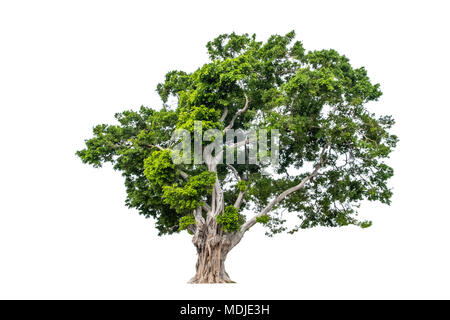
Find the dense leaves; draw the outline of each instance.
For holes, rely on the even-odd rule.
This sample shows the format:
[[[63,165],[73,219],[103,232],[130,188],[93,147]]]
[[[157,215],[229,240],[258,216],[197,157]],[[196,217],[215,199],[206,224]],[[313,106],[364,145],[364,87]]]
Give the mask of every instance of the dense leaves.
[[[179,220],[179,231],[186,230],[188,230],[189,227],[196,224],[196,223],[195,219],[193,215],[188,215],[181,217]]]
[[[241,227],[244,222],[245,222],[245,217],[240,214],[239,215],[238,209],[233,206],[227,206],[221,214],[217,216],[217,221],[222,227],[225,231],[229,232],[238,231]]]
[[[124,175],[127,194],[126,204],[147,217],[153,217],[161,234],[176,232],[193,224],[193,210],[212,201],[212,189],[216,179],[221,187],[225,201],[224,210],[217,217],[218,224],[228,232],[238,231],[245,218],[240,212],[246,209],[259,212],[283,191],[299,184],[320,163],[320,172],[302,188],[277,203],[270,212],[256,220],[269,227],[269,234],[319,226],[333,227],[351,225],[367,227],[372,223],[357,220],[357,208],[362,201],[379,201],[389,205],[392,193],[386,182],[394,172],[385,161],[396,145],[398,138],[389,132],[395,121],[389,116],[378,116],[366,107],[367,102],[375,101],[381,96],[380,85],[372,83],[364,67],[354,68],[347,57],[333,50],[306,51],[301,41],[294,41],[295,33],[291,32],[283,36],[274,35],[264,42],[257,41],[255,35],[223,34],[207,44],[210,61],[191,73],[176,70],[169,72],[157,90],[164,104],[159,111],[144,107],[137,111],[126,111],[116,115],[117,125],[99,125],[94,128],[94,136],[86,142],[86,148],[77,152],[82,161],[97,167],[108,161]],[[203,133],[208,129],[223,130],[234,118],[233,128],[248,129],[252,127],[270,130],[277,129],[280,133],[280,155],[279,166],[275,168],[267,164],[238,164],[231,170],[226,164],[219,164],[216,172],[209,172],[205,165],[193,164],[186,165],[174,164],[171,159],[172,149],[176,141],[170,139],[174,129],[184,129],[193,134],[195,121],[201,121]],[[296,226],[290,229],[284,224],[288,216],[298,218]],[[232,205],[241,194],[242,204],[239,210]],[[245,112],[239,113],[248,99],[249,107]],[[203,148],[210,142],[202,141]]]
[[[195,209],[204,205],[203,199],[204,195],[211,193],[213,184],[214,184],[216,177],[214,173],[205,171],[197,175],[190,177],[187,183],[180,185],[176,184],[163,186],[163,194],[164,202],[174,209],[178,212],[188,214]]]

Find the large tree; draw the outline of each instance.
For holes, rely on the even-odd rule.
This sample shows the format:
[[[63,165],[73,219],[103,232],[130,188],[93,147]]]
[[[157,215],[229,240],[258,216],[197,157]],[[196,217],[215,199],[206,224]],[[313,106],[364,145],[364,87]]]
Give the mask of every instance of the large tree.
[[[377,116],[366,108],[366,103],[377,100],[382,94],[378,84],[372,84],[365,69],[352,67],[348,58],[333,50],[305,51],[301,41],[294,41],[294,31],[283,36],[274,35],[264,42],[257,41],[255,35],[222,34],[207,44],[210,61],[193,72],[173,71],[166,74],[164,82],[158,84],[157,90],[163,102],[159,110],[141,106],[140,111],[125,111],[115,115],[118,123],[114,125],[101,124],[94,127],[94,136],[86,141],[86,148],[76,152],[83,162],[98,167],[109,161],[124,176],[127,194],[126,205],[145,216],[154,218],[160,235],[186,231],[193,235],[192,241],[198,251],[198,261],[192,283],[217,283],[232,282],[223,265],[228,253],[257,222],[266,225],[268,236],[285,231],[294,234],[297,230],[319,226],[336,227],[354,225],[366,228],[372,222],[357,220],[357,209],[363,200],[378,201],[389,205],[392,193],[386,183],[394,172],[385,162],[397,142],[397,137],[387,132],[395,122],[390,116]],[[230,164],[214,161],[180,163],[173,160],[175,146],[179,146],[180,140],[172,137],[176,129],[183,129],[191,134],[188,139],[195,140],[195,122],[200,120],[202,133],[211,128],[224,132],[239,128],[245,130],[253,128],[279,132],[279,163],[275,166],[269,162]],[[233,147],[247,147],[249,138],[240,141],[234,140],[220,152],[215,151],[213,157],[224,156]],[[200,140],[200,151],[205,151],[212,142]],[[184,153],[190,158],[196,154]]]

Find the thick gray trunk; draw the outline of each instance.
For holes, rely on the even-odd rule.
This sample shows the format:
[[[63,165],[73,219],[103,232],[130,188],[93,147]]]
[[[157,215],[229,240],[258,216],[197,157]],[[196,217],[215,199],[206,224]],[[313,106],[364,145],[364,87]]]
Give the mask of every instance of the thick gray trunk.
[[[225,261],[228,254],[233,246],[232,238],[230,234],[225,234],[214,226],[209,228],[205,227],[197,231],[193,238],[193,243],[197,250],[198,257],[196,267],[196,275],[188,282],[193,284],[206,283],[233,283],[225,269]]]

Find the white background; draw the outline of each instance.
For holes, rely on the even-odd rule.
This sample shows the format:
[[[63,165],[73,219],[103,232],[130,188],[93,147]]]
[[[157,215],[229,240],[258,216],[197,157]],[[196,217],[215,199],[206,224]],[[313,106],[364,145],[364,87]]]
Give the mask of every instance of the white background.
[[[448,201],[449,91],[449,6],[447,1],[229,1],[0,1],[0,10],[0,298],[167,298],[257,298],[274,299],[327,298],[450,298],[449,215]],[[255,227],[229,255],[226,268],[236,285],[187,285],[187,280],[194,274],[195,250],[187,234],[158,237],[152,222],[124,206],[125,194],[122,176],[109,167],[94,169],[83,164],[74,154],[90,136],[93,124],[113,122],[113,113],[143,105],[159,108],[160,102],[154,90],[167,71],[177,69],[192,71],[207,61],[205,43],[223,32],[256,33],[260,41],[275,33],[284,34],[294,29],[307,49],[333,48],[349,57],[353,65],[366,67],[372,80],[382,84],[383,98],[369,108],[380,114],[392,114],[398,122],[393,131],[402,139],[390,162],[397,174],[391,181],[395,194],[391,207],[373,204],[362,206],[362,215],[373,220],[374,226],[364,230],[352,227],[333,229],[319,228],[299,232],[296,236],[282,235],[272,239],[265,237],[263,227]]]

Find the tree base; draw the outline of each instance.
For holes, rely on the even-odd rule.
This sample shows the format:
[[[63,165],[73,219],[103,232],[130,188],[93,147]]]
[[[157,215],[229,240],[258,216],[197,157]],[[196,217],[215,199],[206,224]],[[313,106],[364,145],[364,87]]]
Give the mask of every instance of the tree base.
[[[187,283],[190,284],[232,284],[237,282],[233,281],[227,276],[228,277],[222,278],[202,278],[194,277]]]
[[[218,245],[214,246],[209,246],[209,242],[207,248],[203,250],[198,250],[198,260],[196,266],[196,275],[187,283],[196,284],[212,284],[235,283],[235,282],[231,280],[227,272],[226,272],[224,263],[228,252],[228,247],[225,251],[222,243]]]
[[[209,229],[205,225],[203,229],[198,229],[193,238],[193,243],[197,250],[197,255],[196,271],[195,276],[187,283],[194,284],[220,284],[233,283],[225,269],[225,261],[229,252],[232,248],[232,243],[229,236],[220,231],[214,223]]]

